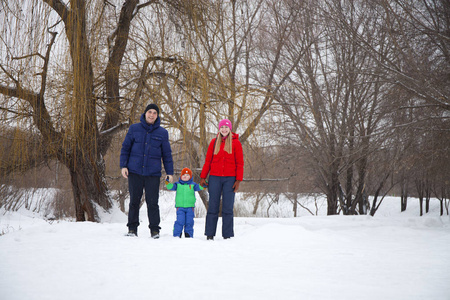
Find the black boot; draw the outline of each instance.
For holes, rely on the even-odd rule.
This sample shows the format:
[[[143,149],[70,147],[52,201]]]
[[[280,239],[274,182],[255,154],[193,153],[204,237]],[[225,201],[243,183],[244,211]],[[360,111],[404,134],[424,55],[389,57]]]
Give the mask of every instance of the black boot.
[[[191,238],[190,234],[186,232],[185,233],[185,238]]]
[[[207,236],[207,240],[214,240],[214,237],[212,236]]]
[[[154,239],[158,239],[160,237],[159,232],[160,231],[155,230],[151,230],[151,237]]]
[[[127,232],[129,233],[125,236],[136,237],[137,237],[137,230],[131,230],[131,229]]]

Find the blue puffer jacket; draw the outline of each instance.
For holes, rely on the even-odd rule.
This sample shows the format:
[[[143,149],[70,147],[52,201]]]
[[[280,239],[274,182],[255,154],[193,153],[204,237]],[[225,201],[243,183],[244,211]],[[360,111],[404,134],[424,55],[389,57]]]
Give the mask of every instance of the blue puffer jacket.
[[[168,137],[168,131],[160,126],[160,118],[158,117],[154,124],[149,125],[145,120],[145,114],[141,114],[140,123],[131,125],[122,145],[120,157],[120,168],[128,168],[129,172],[145,176],[161,176],[162,165],[161,164],[161,159],[163,160],[165,170],[168,175],[173,175],[173,163],[170,144]]]

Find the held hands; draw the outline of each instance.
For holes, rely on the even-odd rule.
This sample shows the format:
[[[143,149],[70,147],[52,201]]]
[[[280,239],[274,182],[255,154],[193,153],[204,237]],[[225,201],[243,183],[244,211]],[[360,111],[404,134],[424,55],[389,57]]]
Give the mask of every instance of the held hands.
[[[171,175],[167,175],[165,180],[166,186],[168,183],[172,183],[173,181],[173,176]]]
[[[205,188],[209,187],[208,186],[208,182],[205,179],[201,178],[199,185]],[[237,192],[239,188],[239,186],[241,181],[236,180],[232,188],[233,188],[234,192]]]
[[[126,168],[122,168],[121,171],[121,173],[124,178],[128,178],[128,169]]]
[[[233,188],[233,189],[235,193],[238,191],[239,187],[241,181],[237,180],[236,180],[232,188]]]
[[[207,188],[208,184],[208,183],[205,179],[201,178],[199,185],[203,187],[203,188]]]

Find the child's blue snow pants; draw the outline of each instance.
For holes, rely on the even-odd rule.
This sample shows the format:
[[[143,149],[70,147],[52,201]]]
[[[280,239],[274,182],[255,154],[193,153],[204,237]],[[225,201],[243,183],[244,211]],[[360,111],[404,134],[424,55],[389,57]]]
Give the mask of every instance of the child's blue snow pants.
[[[183,231],[183,227],[185,233],[189,234],[190,237],[193,237],[194,232],[193,228],[194,224],[194,207],[182,208],[184,207],[177,207],[177,218],[174,224],[173,237],[177,237],[181,235]]]

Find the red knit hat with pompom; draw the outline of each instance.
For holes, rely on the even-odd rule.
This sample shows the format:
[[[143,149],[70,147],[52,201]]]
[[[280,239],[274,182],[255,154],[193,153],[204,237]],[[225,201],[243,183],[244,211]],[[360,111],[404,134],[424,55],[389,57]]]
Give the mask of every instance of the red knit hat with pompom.
[[[180,177],[185,174],[191,175],[190,176],[191,179],[192,177],[192,171],[188,168],[183,168],[181,172],[181,173]]]

